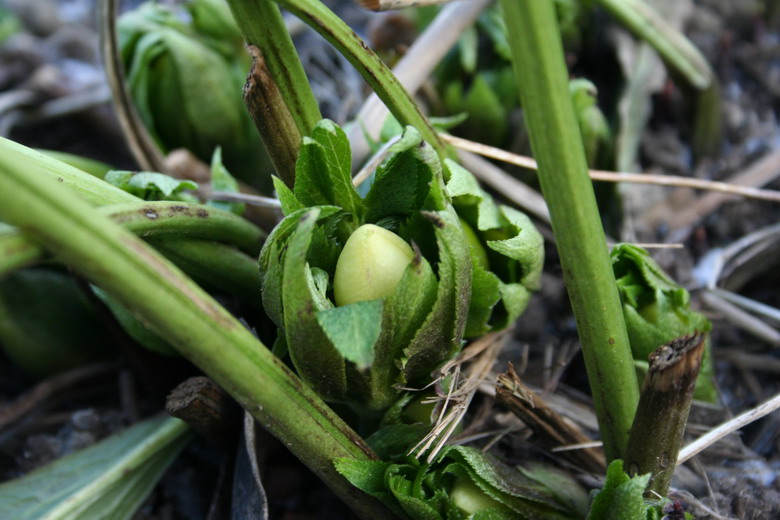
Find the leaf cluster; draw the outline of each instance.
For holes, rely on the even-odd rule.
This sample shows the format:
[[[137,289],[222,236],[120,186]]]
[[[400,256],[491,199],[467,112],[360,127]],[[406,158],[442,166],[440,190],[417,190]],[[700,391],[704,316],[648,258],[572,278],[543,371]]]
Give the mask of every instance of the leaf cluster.
[[[300,375],[327,399],[377,409],[388,407],[398,396],[395,384],[414,382],[428,377],[433,368],[459,350],[468,310],[468,297],[471,293],[471,259],[459,222],[444,189],[441,165],[434,150],[422,140],[418,132],[409,126],[376,172],[373,184],[364,199],[359,196],[351,181],[349,144],[343,131],[331,121],[323,120],[303,142],[296,168],[295,188],[289,189],[278,178],[274,181],[286,218],[272,231],[260,255],[264,308],[283,333],[280,337]],[[340,251],[354,230],[364,223],[374,223],[394,232],[418,248],[414,259],[407,267],[394,293],[387,298],[336,307],[332,302],[333,275]]]
[[[588,497],[577,483],[566,475],[542,466],[512,468],[491,455],[470,447],[450,446],[445,448],[433,463],[428,464],[409,458],[396,462],[340,459],[336,462],[337,470],[354,485],[370,495],[379,499],[400,517],[412,520],[454,520],[567,519],[583,518],[587,509]]]
[[[690,295],[687,290],[672,280],[644,249],[630,244],[619,244],[611,252],[612,264],[620,296],[632,351],[642,378],[646,369],[648,356],[659,347],[679,337],[696,332],[709,332],[712,328],[711,322],[702,314],[692,309],[690,305]],[[702,361],[701,369],[697,381],[694,398],[714,403],[717,395],[713,380],[713,369],[710,345],[708,338]]]

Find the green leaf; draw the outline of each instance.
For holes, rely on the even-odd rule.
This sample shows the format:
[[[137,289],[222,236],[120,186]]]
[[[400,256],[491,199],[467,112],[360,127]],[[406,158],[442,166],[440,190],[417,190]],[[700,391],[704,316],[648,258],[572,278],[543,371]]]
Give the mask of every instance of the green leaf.
[[[375,359],[371,371],[371,386],[372,400],[379,407],[389,406],[397,397],[398,391],[393,387],[400,380],[399,361],[403,355],[403,351],[410,343],[432,309],[437,296],[438,281],[429,263],[418,252],[414,260],[407,267],[393,294],[386,299],[381,330],[382,334],[375,349]]]
[[[452,446],[442,457],[452,462],[445,470],[457,474],[462,478],[466,476],[486,494],[495,500],[510,508],[522,518],[569,519],[581,518],[585,511],[572,510],[570,501],[561,502],[558,497],[558,493],[565,493],[569,487],[575,495],[583,492],[576,480],[562,476],[559,485],[565,486],[564,490],[554,491],[545,483],[529,477],[523,472],[508,466],[491,455],[472,448]]]
[[[563,473],[539,466],[527,471],[509,467],[494,457],[473,448],[449,446],[445,448],[433,464],[423,464],[410,457],[402,458],[403,463],[378,462],[362,463],[340,459],[336,467],[351,482],[364,491],[382,500],[390,509],[403,518],[426,520],[434,519],[463,520],[467,518],[485,520],[536,519],[578,520],[584,517],[587,501],[586,494],[575,480]],[[375,436],[379,446],[395,444],[393,436],[409,435],[413,430],[403,430],[404,424],[380,430]],[[397,446],[389,450],[397,454]]]
[[[612,164],[608,157],[608,150],[611,145],[611,131],[608,123],[597,103],[597,88],[592,82],[584,78],[579,78],[570,81],[569,88],[582,138],[588,164],[592,169]]]
[[[465,327],[471,292],[472,269],[470,252],[457,215],[451,205],[447,210],[436,212],[425,212],[424,216],[433,224],[439,254],[437,299],[430,314],[409,345],[404,351],[403,370],[407,381],[423,376],[428,376],[435,367],[459,350]]]
[[[448,159],[444,162],[449,176],[447,190],[460,217],[479,232],[478,238],[489,250],[490,274],[496,277],[492,281],[487,275],[475,272],[467,336],[477,335],[492,330],[501,330],[515,321],[524,311],[530,299],[531,292],[539,288],[544,258],[543,239],[526,215],[509,207],[496,205],[491,196],[482,189],[474,176],[460,165]],[[498,292],[500,299],[493,297]]]
[[[476,265],[473,265],[472,290],[472,297],[470,303],[468,318],[464,335],[467,337],[474,337],[482,335],[490,331],[491,327],[489,323],[491,317],[493,313],[493,308],[498,302],[502,296],[500,289],[501,282],[496,275]]]
[[[259,262],[261,277],[263,306],[267,314],[279,328],[284,328],[284,313],[282,295],[284,273],[285,257],[287,251],[286,244],[294,232],[301,218],[308,214],[308,209],[300,209],[286,216],[272,231],[266,240],[260,253]],[[325,219],[340,212],[341,208],[333,206],[320,206],[318,215],[319,219]]]
[[[320,305],[316,305],[317,300],[312,290],[313,283],[309,266],[306,260],[309,247],[320,212],[320,208],[312,208],[299,216],[297,226],[288,243],[284,262],[283,281],[281,291],[282,295],[284,328],[290,356],[301,377],[308,383],[326,400],[337,401],[344,400],[347,394],[347,379],[344,359],[339,351],[333,345],[319,324],[316,315],[318,311],[326,310]]]
[[[458,46],[460,61],[460,65],[467,74],[471,74],[475,73],[477,67],[478,35],[476,28],[472,26],[466,29],[462,34],[458,42]]]
[[[408,470],[414,469],[408,466],[394,465],[389,468],[386,474],[386,484],[404,512],[407,517],[413,520],[441,520],[442,517],[435,506],[435,502],[431,500],[426,500],[427,497],[422,494],[416,484],[419,485],[419,479],[413,477],[418,476]]]
[[[486,9],[481,15],[478,21],[479,28],[485,31],[488,35],[493,44],[494,49],[499,56],[508,62],[511,60],[511,53],[506,35],[506,28],[503,17],[497,4],[491,8]]]
[[[0,346],[15,365],[34,378],[41,378],[99,360],[110,354],[113,343],[111,331],[72,276],[53,269],[36,267],[17,271],[0,278]]]
[[[374,362],[374,347],[380,335],[382,320],[383,300],[371,300],[358,302],[318,312],[316,318],[322,329],[336,349],[348,360],[356,364],[359,370],[365,370]]]
[[[234,175],[255,185],[264,185],[268,180],[261,174],[268,161],[264,148],[239,93],[245,80],[245,72],[249,66],[249,56],[241,49],[243,41],[232,21],[226,5],[220,0],[198,0],[186,4],[192,16],[182,17],[180,12],[166,6],[150,6],[148,2],[122,15],[118,23],[121,53],[132,97],[146,126],[164,153],[179,148],[185,148],[204,161],[209,161],[216,146],[221,146],[226,165]]]
[[[111,184],[130,193],[146,200],[182,200],[182,190],[195,190],[199,187],[195,182],[188,180],[179,180],[164,174],[149,172],[111,171],[105,175],[105,180]]]
[[[354,486],[366,493],[381,499],[389,497],[389,493],[385,490],[384,481],[385,472],[391,464],[380,460],[365,460],[361,461],[353,459],[341,458],[335,460],[336,470],[350,482]]]
[[[527,288],[531,290],[537,290],[540,284],[544,258],[544,251],[543,238],[533,224],[528,216],[521,212],[507,206],[501,206],[501,213],[514,227],[515,236],[505,240],[487,240],[488,247],[508,258],[519,262],[521,274],[518,281]]]
[[[690,295],[684,288],[674,282],[648,254],[644,249],[628,244],[617,244],[610,254],[622,304],[634,360],[646,361],[650,353],[673,339],[698,331],[707,333],[713,326],[706,317],[690,308]],[[708,338],[694,394],[695,399],[713,402],[717,399],[717,392],[713,380],[713,367],[710,344]]]
[[[380,131],[379,139],[379,143],[377,143],[377,149],[379,148],[379,144],[383,142],[387,142],[404,132],[404,128],[392,114],[388,114]]]
[[[386,481],[385,477],[389,469],[394,465],[383,461],[360,461],[353,459],[340,458],[336,460],[335,465],[337,471],[341,474],[353,485],[364,492],[380,500],[400,518],[404,518],[405,515],[386,485]]]
[[[139,423],[92,446],[58,460],[23,477],[0,485],[0,505],[4,518],[62,520],[77,518],[83,520],[111,518],[119,520],[131,518],[167,468],[191,436],[186,425],[177,419],[162,416]]]
[[[584,517],[589,508],[590,499],[587,493],[583,488],[573,481],[571,476],[548,465],[537,463],[518,468],[524,475],[546,486],[552,493],[559,503],[567,505],[568,510],[580,513],[579,517]]]
[[[607,476],[604,487],[595,494],[586,520],[646,520],[649,507],[645,502],[643,495],[650,478],[649,474],[630,478],[623,470],[623,461],[618,459],[610,464],[607,471]]]
[[[231,193],[239,193],[238,183],[223,164],[222,159],[221,147],[218,146],[213,152],[211,164],[211,188],[215,191],[221,191]],[[239,215],[243,214],[246,208],[245,204],[236,202],[209,201],[208,205]]]
[[[393,138],[404,133],[404,128],[392,114],[388,114],[380,132],[379,142],[374,142],[370,141],[370,136],[366,136],[372,146],[372,151],[377,151],[381,143],[390,141]],[[433,128],[440,132],[444,132],[457,126],[468,119],[468,114],[464,112],[456,114],[442,117],[430,117],[429,120]]]
[[[464,97],[462,85],[455,83],[450,83],[444,90],[444,103],[449,113],[465,112],[469,113],[469,118],[461,128],[461,133],[468,138],[473,138],[488,144],[499,145],[504,141],[508,130],[506,115],[507,111],[487,80],[484,73],[477,73]]]
[[[90,287],[95,294],[106,306],[122,328],[130,337],[143,347],[153,352],[164,355],[178,357],[179,354],[172,346],[144,324],[133,316],[123,307],[101,289],[95,286]]]
[[[434,180],[441,176],[441,166],[435,151],[423,142],[418,131],[411,127],[407,127],[400,140],[389,149],[389,157],[378,167],[373,184],[364,201],[366,209],[366,221],[375,222],[388,217],[404,219],[419,209],[440,209],[441,199],[435,196],[437,207],[425,207],[426,201],[431,195],[431,191],[435,189]]]
[[[291,189],[279,178],[275,176],[272,176],[273,185],[277,195],[281,204],[282,211],[284,215],[289,215],[294,212],[305,208],[304,204],[300,202]]]
[[[525,286],[519,283],[514,283],[506,284],[500,281],[499,288],[501,298],[501,302],[503,309],[503,313],[495,312],[492,319],[491,324],[494,330],[501,330],[512,324],[525,310],[531,298],[532,294]]]
[[[366,439],[368,443],[381,459],[385,460],[397,460],[405,456],[409,449],[422,439],[429,432],[430,426],[418,423],[416,424],[392,424],[381,428],[372,434]]]
[[[362,218],[362,201],[352,183],[351,172],[351,152],[348,139],[342,129],[330,120],[324,119],[318,123],[310,137],[304,137],[303,142],[296,165],[296,177],[294,192],[299,201],[306,206],[323,205],[335,205],[341,207],[358,219]]]

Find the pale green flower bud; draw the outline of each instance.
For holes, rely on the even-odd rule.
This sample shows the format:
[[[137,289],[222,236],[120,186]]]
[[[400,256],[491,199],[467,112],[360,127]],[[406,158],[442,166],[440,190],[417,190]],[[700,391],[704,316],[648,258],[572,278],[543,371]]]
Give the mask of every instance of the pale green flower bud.
[[[409,245],[400,237],[392,232],[373,224],[366,224],[359,227],[348,239],[338,259],[334,279],[334,295],[336,304],[341,306],[356,302],[385,298],[393,293],[404,271],[414,258],[414,253]]]

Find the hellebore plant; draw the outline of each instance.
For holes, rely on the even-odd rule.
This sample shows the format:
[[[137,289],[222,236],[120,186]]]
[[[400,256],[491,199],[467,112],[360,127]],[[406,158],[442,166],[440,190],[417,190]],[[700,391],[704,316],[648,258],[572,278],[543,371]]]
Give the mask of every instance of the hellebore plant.
[[[208,374],[364,518],[390,518],[389,510],[411,518],[582,518],[584,507],[577,486],[568,479],[526,470],[515,471],[469,448],[446,447],[430,465],[404,456],[416,433],[405,424],[390,424],[365,441],[321,400],[345,404],[374,423],[381,414],[413,399],[401,389],[429,385],[432,371],[459,351],[464,339],[509,326],[523,311],[539,283],[543,259],[542,238],[524,214],[495,203],[469,172],[450,159],[433,127],[393,75],[346,25],[317,0],[278,0],[279,4],[317,29],[346,56],[405,127],[362,198],[353,186],[349,142],[339,126],[321,118],[276,5],[268,0],[230,0],[249,42],[257,45],[266,64],[263,80],[275,81],[290,123],[285,139],[288,174],[273,180],[285,216],[266,240],[260,253],[260,289],[254,261],[243,253],[256,254],[261,232],[232,213],[180,202],[148,202],[64,164],[0,138],[0,217],[18,227],[0,234],[0,274],[21,268],[52,254],[106,294],[112,310],[126,327],[141,323]],[[666,306],[686,317],[684,324],[703,327],[687,309],[686,297],[665,278],[627,277],[618,295],[587,171],[551,2],[503,0],[508,51],[515,63],[517,81],[579,331],[607,458],[621,457],[637,401],[637,388],[619,296],[636,297],[636,315],[655,326],[655,310]],[[132,91],[147,125],[164,151],[184,145],[206,161],[221,142],[227,163],[258,172],[257,138],[237,94],[248,64],[239,57],[240,36],[218,0],[194,0],[186,5],[193,24],[185,23],[160,6],[147,5],[122,21],[123,52]],[[157,248],[191,275],[251,303],[260,300],[279,331],[273,354],[238,320],[153,248]],[[108,179],[136,195],[180,198],[187,185],[152,174],[113,173]],[[217,155],[213,161],[214,181],[235,188]],[[636,296],[643,282],[655,291],[650,299]],[[287,353],[300,379],[281,360]]]
[[[428,385],[432,370],[460,350],[465,332],[480,333],[490,328],[491,314],[499,314],[496,327],[506,327],[508,316],[518,316],[538,281],[543,256],[540,237],[526,216],[494,205],[469,173],[448,160],[442,164],[434,150],[424,142],[414,128],[408,127],[378,169],[366,198],[360,198],[351,181],[349,144],[343,131],[331,121],[322,120],[309,137],[304,138],[296,168],[296,181],[292,191],[279,179],[274,180],[286,216],[268,237],[260,256],[264,308],[281,331],[277,351],[287,350],[300,376],[328,401],[347,403],[363,410],[384,411],[400,397],[399,386]],[[470,211],[480,230],[494,230],[497,236],[487,243],[496,265],[503,268],[507,283],[471,258],[476,234],[470,229],[471,246],[456,209],[459,204]],[[443,166],[450,180],[445,187]]]

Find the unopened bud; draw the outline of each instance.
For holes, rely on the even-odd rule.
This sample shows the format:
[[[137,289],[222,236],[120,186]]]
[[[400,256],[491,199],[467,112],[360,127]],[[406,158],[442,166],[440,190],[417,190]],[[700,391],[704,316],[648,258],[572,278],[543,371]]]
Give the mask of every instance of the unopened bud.
[[[334,295],[336,304],[341,306],[360,301],[367,301],[387,297],[394,292],[408,264],[412,262],[415,255],[410,246],[398,235],[381,227],[371,224],[365,224],[352,233],[339,256],[334,277]]]

